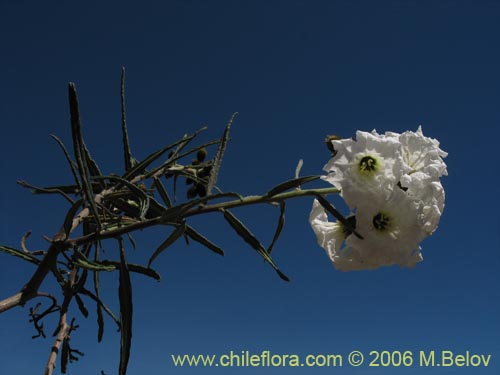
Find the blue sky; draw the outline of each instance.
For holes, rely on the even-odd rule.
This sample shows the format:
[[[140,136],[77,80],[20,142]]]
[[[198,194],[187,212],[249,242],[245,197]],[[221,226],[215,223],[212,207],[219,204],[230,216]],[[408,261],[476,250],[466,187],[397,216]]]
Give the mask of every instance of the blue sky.
[[[489,368],[349,368],[258,368],[258,373],[277,374],[333,373],[347,375],[391,373],[424,374],[498,374],[500,363],[499,212],[496,165],[500,130],[500,51],[498,47],[500,3],[492,1],[231,1],[87,2],[83,5],[59,1],[37,2],[0,0],[0,105],[1,146],[0,242],[15,247],[28,228],[34,232],[27,245],[34,250],[47,247],[41,235],[53,235],[59,228],[67,205],[55,196],[34,196],[14,183],[21,178],[38,185],[71,183],[71,176],[59,150],[48,134],[55,134],[71,145],[66,83],[74,80],[78,89],[86,142],[105,173],[121,173],[119,77],[122,64],[127,68],[127,116],[133,152],[138,158],[206,124],[210,125],[201,140],[219,137],[232,112],[239,111],[219,180],[221,189],[247,195],[260,194],[293,175],[299,158],[304,160],[303,174],[320,174],[329,154],[322,143],[326,133],[349,137],[359,130],[397,131],[415,130],[420,123],[425,134],[438,139],[447,153],[448,177],[443,178],[447,203],[438,231],[422,243],[424,261],[411,270],[394,267],[348,274],[336,271],[316,241],[307,220],[312,201],[308,198],[289,201],[285,228],[272,256],[292,282],[285,283],[215,214],[191,222],[226,250],[226,257],[218,257],[200,246],[178,243],[156,260],[155,267],[163,275],[160,283],[133,275],[135,320],[129,374],[254,374],[256,369],[174,368],[169,355],[185,353],[225,354],[229,350],[301,354],[380,350],[449,350],[493,355]],[[53,339],[33,340],[26,309],[17,308],[0,316],[1,342],[1,373],[41,373]],[[72,343],[86,355],[69,369],[71,374],[117,373],[120,337],[108,319],[103,343],[97,344],[94,306],[88,303],[91,316],[86,320],[74,309],[81,328],[73,334]],[[0,254],[0,298],[17,292],[33,271],[33,266]],[[270,207],[248,207],[233,211],[267,244],[271,241],[278,212]],[[129,259],[144,262],[168,233],[157,228],[137,235],[138,250],[129,249]],[[117,274],[106,275],[105,299],[117,310]],[[107,253],[119,257],[113,242],[105,244]],[[340,198],[334,196],[331,202],[341,206]],[[49,290],[53,285],[48,281],[41,290]]]

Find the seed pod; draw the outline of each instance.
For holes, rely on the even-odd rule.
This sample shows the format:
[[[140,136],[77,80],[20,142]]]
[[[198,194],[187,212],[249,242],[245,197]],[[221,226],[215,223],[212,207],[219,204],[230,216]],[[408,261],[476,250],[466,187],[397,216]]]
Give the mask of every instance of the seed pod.
[[[209,166],[204,168],[198,173],[198,177],[202,178],[204,177],[208,177],[210,175],[211,169],[213,167]]]
[[[196,170],[192,168],[188,168],[184,171],[188,174],[194,176],[198,175],[197,174]],[[186,178],[186,185],[188,185],[194,183],[194,180],[190,178]]]
[[[190,187],[187,192],[187,199],[192,199],[196,197],[197,195],[198,194],[196,185],[194,185]]]
[[[202,148],[197,151],[197,159],[199,162],[203,162],[205,159],[207,155],[207,150],[204,148]]]
[[[206,186],[202,184],[197,184],[196,186],[196,190],[199,196],[201,197],[205,197],[207,194]]]

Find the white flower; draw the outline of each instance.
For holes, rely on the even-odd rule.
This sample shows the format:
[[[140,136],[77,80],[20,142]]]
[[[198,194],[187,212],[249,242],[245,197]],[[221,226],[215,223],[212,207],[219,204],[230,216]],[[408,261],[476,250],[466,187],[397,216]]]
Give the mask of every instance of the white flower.
[[[319,202],[315,199],[313,203],[313,207],[309,219],[312,228],[316,236],[319,245],[326,250],[330,257],[334,257],[336,253],[340,248],[346,237],[346,233],[342,224],[338,222],[329,222],[328,219],[327,214]]]
[[[374,130],[372,133],[357,131],[356,140],[349,139],[333,140],[332,143],[337,153],[325,166],[324,170],[330,173],[323,178],[342,191],[341,195],[352,210],[356,207],[358,201],[367,197],[384,195],[389,196],[403,174],[407,173],[412,169],[402,160],[401,145],[398,138],[379,135]]]
[[[447,175],[446,165],[443,160],[448,154],[439,148],[439,141],[425,136],[423,134],[421,126],[419,126],[416,132],[408,131],[401,134],[390,132],[384,133],[388,137],[398,139],[401,144],[403,158],[406,164],[411,168],[410,175],[415,172],[422,172],[430,176],[435,179],[439,179],[442,175]]]
[[[427,232],[422,228],[420,221],[420,212],[421,206],[416,202],[401,189],[395,189],[388,200],[376,200],[360,204],[356,213],[356,231],[362,235],[364,239],[360,239],[355,236],[349,236],[346,240],[346,245],[356,250],[360,261],[366,262],[368,268],[375,268],[397,264],[403,267],[411,267],[422,260],[419,243],[427,236]]]
[[[445,195],[444,189],[439,181],[434,181],[434,178],[422,172],[415,172],[414,174],[403,176],[401,180],[401,186],[407,189],[405,193],[419,205],[419,219],[423,229],[429,234],[432,234],[438,226],[439,221],[444,209]]]
[[[336,269],[344,271],[376,269],[382,266],[398,265],[406,267],[412,267],[423,259],[421,255],[419,243],[428,235],[420,226],[418,213],[419,207],[402,189],[396,189],[387,200],[378,200],[361,202],[356,213],[356,231],[362,235],[363,240],[345,230],[344,226],[338,222],[329,222],[325,211],[315,199],[310,216],[310,223],[317,237],[319,245],[325,249]]]
[[[438,225],[444,208],[445,194],[439,179],[448,173],[443,159],[448,154],[440,149],[438,141],[424,136],[420,126],[416,132],[407,131],[401,134],[387,131],[384,135],[377,134],[375,130],[370,133],[358,131],[356,139],[333,140],[332,144],[336,154],[324,168],[329,174],[323,178],[341,190],[341,195],[355,214],[352,218],[357,233],[361,234],[362,239],[354,235],[339,222],[328,222],[327,214],[316,200],[310,216],[310,221],[319,243],[327,252],[335,267],[340,270],[346,271],[378,268],[382,266],[399,265],[403,267],[411,267],[422,260],[420,242],[435,231]]]

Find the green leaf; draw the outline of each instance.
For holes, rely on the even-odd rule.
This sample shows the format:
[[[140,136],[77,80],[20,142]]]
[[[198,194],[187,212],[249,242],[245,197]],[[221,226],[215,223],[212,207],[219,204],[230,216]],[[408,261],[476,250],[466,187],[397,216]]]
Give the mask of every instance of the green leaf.
[[[264,260],[270,264],[272,268],[276,271],[281,278],[286,281],[289,281],[289,278],[280,271],[271,258],[266,250],[263,246],[244,224],[233,214],[228,210],[224,209],[220,209],[223,213],[226,220],[236,232],[241,237],[253,248],[262,256]]]
[[[219,247],[213,243],[194,229],[188,225],[186,227],[186,235],[188,236],[195,241],[203,245],[212,251],[219,255],[224,256],[224,251]]]
[[[229,132],[234,119],[238,112],[235,112],[231,117],[228,123],[225,128],[223,135],[216,154],[214,158],[213,164],[208,181],[206,192],[207,190],[207,195],[211,195],[212,190],[217,182],[218,176],[219,171],[229,138]]]
[[[170,198],[165,188],[159,178],[155,177],[154,176],[153,181],[153,182],[160,196],[165,203],[166,207],[168,208],[172,207],[172,203]]]
[[[329,202],[321,195],[317,193],[316,198],[321,205],[326,211],[330,213],[339,221],[345,226],[345,228],[355,235],[357,237],[361,239],[363,239],[363,238],[355,229],[351,224],[340,212],[336,210],[334,206]]]
[[[99,176],[94,178],[99,180],[103,179],[107,179],[119,182],[124,185],[139,199],[140,203],[140,211],[139,216],[141,220],[144,220],[146,214],[149,208],[150,202],[153,198],[149,196],[141,189],[139,187],[123,178],[116,176]],[[157,206],[162,207],[157,201]]]
[[[120,255],[121,265],[120,269],[119,286],[120,319],[120,331],[121,335],[120,346],[120,354],[119,375],[126,375],[127,368],[130,355],[131,342],[132,336],[132,318],[133,314],[132,293],[132,289],[129,271],[127,265],[123,243],[123,239],[119,238]]]
[[[103,316],[102,307],[100,303],[96,303],[97,314],[98,332],[98,342],[101,342],[103,337],[104,331],[104,320]],[[98,274],[97,271],[96,274]]]
[[[133,249],[136,250],[137,246],[136,248],[136,243],[134,239],[130,233],[127,233],[127,236],[131,244]]]
[[[183,138],[157,151],[152,153],[143,160],[135,165],[121,177],[125,179],[130,180],[141,173],[143,173],[148,166],[159,158],[165,153],[175,147],[183,143],[191,141],[198,133],[207,128],[205,127],[192,135],[183,137]]]
[[[320,178],[320,176],[304,176],[281,183],[269,191],[266,195],[270,197],[271,197],[287,190],[298,187],[305,183],[316,180]]]
[[[41,260],[40,260],[34,256],[29,253],[24,252],[20,250],[8,246],[2,245],[0,245],[0,251],[6,252],[7,254],[15,256],[20,258],[37,265],[40,264]]]
[[[197,146],[181,154],[178,153],[188,144],[181,144],[178,149],[176,149],[168,159],[160,165],[145,174],[145,179],[156,175],[161,170],[173,165],[176,161],[181,159],[189,155],[194,153],[203,148],[209,147],[209,146],[220,143],[220,139],[216,139],[218,140],[213,140],[205,143],[199,146]],[[199,132],[206,128],[202,128],[197,132]],[[175,172],[175,170],[173,171],[169,170],[168,172]]]
[[[176,226],[176,227],[172,232],[158,247],[150,258],[148,262],[148,267],[150,267],[152,263],[156,258],[158,256],[171,245],[179,238],[181,237],[185,230],[185,223],[183,223]]]
[[[94,217],[95,222],[98,230],[101,229],[98,210],[94,200],[93,193],[89,177],[89,164],[88,164],[90,156],[84,144],[81,127],[80,115],[78,99],[76,91],[76,87],[74,83],[69,83],[68,87],[71,125],[74,150],[80,178],[82,185],[84,197],[90,207],[90,211]]]
[[[102,175],[98,166],[94,159],[91,157],[90,152],[87,147],[85,143],[83,143],[83,148],[84,154],[88,168],[91,177],[92,176],[100,176]]]
[[[133,159],[129,142],[128,135],[126,120],[125,97],[125,67],[122,67],[120,92],[121,96],[121,103],[122,125],[122,139],[124,155],[125,169],[126,172],[130,170],[133,166]]]
[[[85,318],[87,318],[89,314],[87,309],[84,304],[83,300],[81,298],[78,294],[74,294],[76,295],[74,296],[77,303],[79,309],[82,314]]]
[[[169,219],[174,220],[184,216],[189,210],[213,200],[231,197],[235,197],[242,201],[243,201],[243,197],[240,194],[232,192],[228,192],[202,197],[197,199],[193,199],[183,204],[178,205],[170,208],[166,210],[163,214],[165,220]]]
[[[156,281],[160,281],[161,277],[158,272],[148,267],[143,266],[137,264],[127,263],[127,267],[130,273],[131,272],[138,273],[152,278],[156,280]],[[121,264],[120,262],[112,261],[108,260],[104,260],[103,259],[102,264],[109,265],[116,267],[116,269],[120,269],[122,265]]]
[[[56,187],[57,188],[48,187],[50,188],[45,188],[37,187],[28,183],[27,182],[22,180],[20,180],[16,181],[16,183],[23,187],[33,189],[30,191],[34,194],[59,194],[63,196],[70,204],[73,204],[74,202],[64,191]]]
[[[78,267],[86,269],[93,271],[103,271],[110,272],[115,270],[117,266],[110,264],[106,264],[103,262],[89,260],[86,256],[77,249],[74,249],[75,257],[74,264]]]
[[[73,223],[73,220],[78,210],[82,205],[85,201],[82,199],[80,199],[71,206],[67,213],[64,221],[63,228],[65,235],[65,239],[67,239],[71,231]]]
[[[78,178],[76,168],[77,168],[76,164],[71,158],[68,151],[65,146],[63,142],[56,136],[52,134],[50,136],[56,141],[62,150],[69,165],[73,176],[75,181],[76,186],[78,186],[79,190],[82,190],[80,182]]]
[[[32,194],[72,194],[76,195],[81,193],[81,189],[79,185],[59,185],[55,186],[39,187],[31,185],[24,181],[17,181],[17,183],[24,187],[32,188]],[[91,185],[93,193],[98,193],[102,191],[101,183],[95,182]],[[74,201],[70,198],[67,199],[72,202]]]
[[[96,302],[98,308],[102,308],[112,319],[117,325],[118,329],[120,328],[120,323],[118,318],[114,314],[109,307],[106,306],[99,297],[88,290],[82,287],[80,293],[87,296]],[[99,327],[98,336],[98,342],[102,341],[102,337],[104,330],[104,321],[102,315],[102,309],[101,312],[101,318],[98,317],[98,323]]]
[[[271,254],[273,247],[274,247],[275,243],[279,237],[284,226],[285,216],[284,218],[286,206],[285,201],[281,201],[279,202],[280,208],[280,214],[277,227],[271,243],[267,250],[268,254]]]

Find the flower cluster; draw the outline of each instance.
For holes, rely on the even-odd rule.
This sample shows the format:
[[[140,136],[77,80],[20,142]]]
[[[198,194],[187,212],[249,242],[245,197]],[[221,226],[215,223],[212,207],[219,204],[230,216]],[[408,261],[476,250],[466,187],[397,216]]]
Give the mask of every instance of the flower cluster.
[[[339,189],[343,198],[353,213],[347,219],[352,226],[348,227],[340,222],[329,222],[326,211],[319,201],[315,199],[310,216],[310,223],[317,237],[319,245],[325,249],[337,269],[345,271],[353,270],[372,269],[396,264],[410,268],[423,259],[420,250],[420,242],[436,230],[444,207],[445,194],[439,178],[448,173],[443,159],[447,154],[439,148],[439,142],[423,135],[421,127],[415,132],[407,131],[401,134],[390,132],[380,135],[374,129],[371,133],[358,131],[355,139],[336,139],[331,141],[334,157],[323,167],[328,174],[323,178]],[[352,232],[353,227],[360,236]]]

